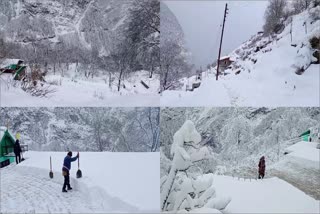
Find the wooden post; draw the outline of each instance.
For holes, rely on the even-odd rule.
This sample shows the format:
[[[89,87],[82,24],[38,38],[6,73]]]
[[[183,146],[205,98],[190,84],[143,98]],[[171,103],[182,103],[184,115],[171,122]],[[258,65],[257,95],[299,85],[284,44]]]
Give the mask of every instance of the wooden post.
[[[221,51],[223,38],[224,30],[225,22],[228,9],[227,4],[227,2],[225,6],[224,16],[222,30],[220,42],[219,52],[218,54],[217,69],[216,76],[216,80],[218,80],[219,70],[220,65],[220,61]]]

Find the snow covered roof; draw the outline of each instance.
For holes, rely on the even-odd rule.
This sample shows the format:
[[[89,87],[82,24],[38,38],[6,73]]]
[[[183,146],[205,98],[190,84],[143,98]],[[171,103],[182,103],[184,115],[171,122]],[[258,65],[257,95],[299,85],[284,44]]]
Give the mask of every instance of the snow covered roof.
[[[219,58],[221,59],[219,60],[225,60],[230,58],[230,56],[224,56]]]
[[[6,59],[2,61],[0,65],[0,67],[8,66],[9,65],[13,64],[17,64],[19,60],[20,61],[24,61],[20,59]]]
[[[7,129],[6,127],[0,127],[0,140],[1,140],[4,134]]]

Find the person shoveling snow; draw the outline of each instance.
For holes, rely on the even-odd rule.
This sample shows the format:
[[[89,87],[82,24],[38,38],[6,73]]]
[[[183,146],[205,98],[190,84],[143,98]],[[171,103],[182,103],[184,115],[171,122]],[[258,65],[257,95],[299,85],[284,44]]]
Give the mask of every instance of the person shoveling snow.
[[[64,159],[64,161],[62,169],[62,173],[64,177],[64,182],[62,190],[62,192],[67,192],[66,187],[68,187],[68,190],[72,190],[71,186],[70,185],[70,174],[69,172],[71,168],[71,162],[72,162],[76,161],[79,157],[79,152],[78,152],[76,157],[72,158],[72,153],[70,150],[67,155]]]

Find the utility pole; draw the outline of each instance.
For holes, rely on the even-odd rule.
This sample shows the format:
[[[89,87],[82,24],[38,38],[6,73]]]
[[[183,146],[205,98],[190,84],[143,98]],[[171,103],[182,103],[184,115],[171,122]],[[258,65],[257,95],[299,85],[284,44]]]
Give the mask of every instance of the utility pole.
[[[225,23],[226,17],[228,13],[228,7],[227,2],[225,6],[224,16],[222,30],[220,42],[219,52],[218,54],[217,69],[216,76],[216,80],[218,80],[219,71],[220,63],[220,58],[222,45],[224,30]]]
[[[291,17],[291,25],[290,29],[291,41],[291,45],[292,43],[292,25],[293,19]]]
[[[307,23],[306,20],[303,24],[304,27],[305,25],[305,32],[307,35]]]

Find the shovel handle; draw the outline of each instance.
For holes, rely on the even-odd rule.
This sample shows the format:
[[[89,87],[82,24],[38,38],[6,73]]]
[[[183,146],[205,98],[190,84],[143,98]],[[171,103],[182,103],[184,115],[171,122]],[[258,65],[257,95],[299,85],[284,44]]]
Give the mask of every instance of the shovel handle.
[[[78,158],[78,170],[79,168],[79,156]]]
[[[52,166],[51,155],[50,158],[50,169],[52,172]]]

